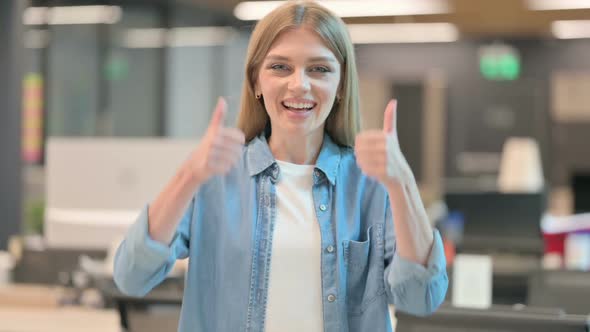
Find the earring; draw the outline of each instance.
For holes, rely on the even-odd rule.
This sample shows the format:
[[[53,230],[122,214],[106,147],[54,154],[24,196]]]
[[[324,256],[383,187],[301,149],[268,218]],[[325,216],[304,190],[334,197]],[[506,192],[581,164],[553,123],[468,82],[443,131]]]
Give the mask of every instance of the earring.
[[[259,99],[257,100],[261,99],[262,95],[261,94],[257,94],[255,95],[256,99]]]
[[[336,97],[336,101],[338,104],[341,100],[341,98],[338,94]]]

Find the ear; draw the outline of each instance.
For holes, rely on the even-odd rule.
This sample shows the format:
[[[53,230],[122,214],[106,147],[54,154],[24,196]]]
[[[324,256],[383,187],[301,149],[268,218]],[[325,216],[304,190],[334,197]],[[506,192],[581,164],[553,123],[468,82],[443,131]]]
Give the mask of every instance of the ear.
[[[260,88],[258,82],[256,82],[258,81],[254,82],[253,87],[253,91],[255,96],[261,94]]]

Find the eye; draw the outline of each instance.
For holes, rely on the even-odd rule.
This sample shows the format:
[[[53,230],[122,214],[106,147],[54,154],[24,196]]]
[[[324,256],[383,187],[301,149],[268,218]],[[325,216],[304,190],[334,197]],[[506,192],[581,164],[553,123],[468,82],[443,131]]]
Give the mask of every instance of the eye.
[[[280,71],[284,70],[288,70],[288,67],[286,65],[280,64],[273,64],[269,67],[273,70],[277,70]]]
[[[311,73],[312,72],[326,73],[331,71],[330,68],[329,68],[325,66],[315,66],[310,69]]]

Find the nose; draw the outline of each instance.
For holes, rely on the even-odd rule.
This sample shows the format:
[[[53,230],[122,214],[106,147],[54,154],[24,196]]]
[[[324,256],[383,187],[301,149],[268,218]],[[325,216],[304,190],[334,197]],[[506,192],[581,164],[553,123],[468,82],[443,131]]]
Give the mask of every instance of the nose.
[[[293,72],[290,78],[289,85],[289,90],[296,94],[303,94],[307,93],[310,89],[310,83],[309,78],[304,70],[297,70]]]

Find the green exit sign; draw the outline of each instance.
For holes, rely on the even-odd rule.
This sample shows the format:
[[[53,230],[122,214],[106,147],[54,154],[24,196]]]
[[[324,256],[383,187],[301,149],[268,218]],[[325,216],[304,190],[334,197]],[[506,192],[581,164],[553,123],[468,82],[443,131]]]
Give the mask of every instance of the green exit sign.
[[[516,49],[510,46],[502,44],[495,44],[481,47],[479,51],[479,65],[480,71],[483,77],[490,80],[514,80],[519,77],[521,69],[520,57]]]

